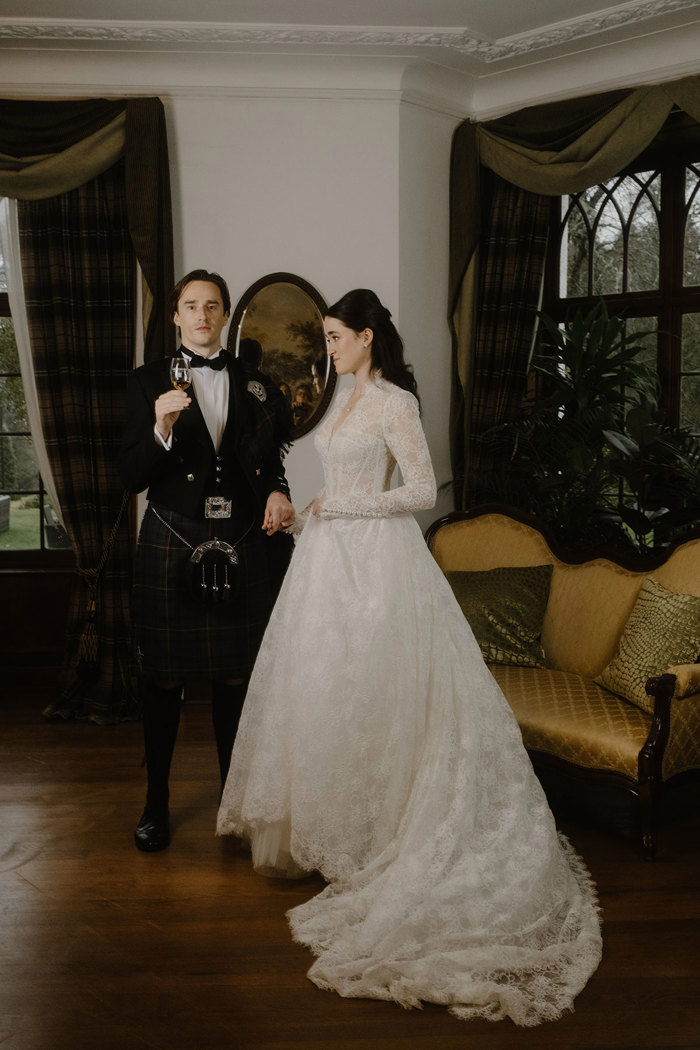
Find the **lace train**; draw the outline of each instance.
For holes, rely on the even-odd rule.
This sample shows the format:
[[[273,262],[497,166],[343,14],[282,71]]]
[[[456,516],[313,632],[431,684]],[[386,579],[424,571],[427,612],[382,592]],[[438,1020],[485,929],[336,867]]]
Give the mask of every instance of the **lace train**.
[[[401,391],[409,431],[390,451],[386,429],[401,430],[386,403],[395,389],[384,383],[363,400],[330,441],[333,416],[317,434],[333,516],[307,519],[253,672],[219,815],[218,833],[234,833],[251,841],[255,866],[267,874],[296,875],[317,869],[331,882],[322,893],[288,913],[293,936],[319,956],[308,974],[315,983],[343,995],[390,999],[409,1007],[428,1001],[446,1005],[458,1017],[510,1018],[521,1026],[554,1019],[571,1005],[600,960],[601,938],[595,891],[580,859],[559,834],[522,744],[518,726],[413,518],[405,512],[406,501],[429,498],[424,447],[414,426],[417,415]],[[372,517],[372,488],[387,485],[395,454],[405,479],[392,506],[385,499]]]
[[[385,885],[400,876],[389,867],[379,876],[372,873],[344,883],[330,885],[323,893],[287,913],[295,941],[310,948],[319,957],[307,974],[316,985],[347,997],[364,997],[391,1000],[406,1008],[419,1007],[424,1000],[446,1006],[460,1019],[480,1018],[495,1021],[509,1017],[519,1026],[533,1026],[556,1019],[573,1007],[573,1001],[601,960],[600,934],[595,913],[595,892],[585,868],[565,838],[560,835],[560,849],[572,873],[571,896],[519,928],[508,928],[505,915],[490,923],[482,918],[471,925],[456,899],[441,900],[442,894],[432,895],[428,884],[412,900]]]

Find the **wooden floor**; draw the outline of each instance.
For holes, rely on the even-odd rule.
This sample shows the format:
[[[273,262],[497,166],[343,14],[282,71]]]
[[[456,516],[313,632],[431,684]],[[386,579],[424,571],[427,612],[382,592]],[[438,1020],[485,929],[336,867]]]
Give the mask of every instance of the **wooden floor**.
[[[173,774],[174,839],[169,850],[153,856],[137,852],[131,836],[143,799],[141,731],[138,723],[102,728],[87,723],[48,724],[39,715],[48,694],[39,677],[4,689],[0,707],[0,1045],[3,1050],[331,1050],[577,1050],[698,1050],[700,1046],[700,816],[690,816],[665,829],[661,859],[645,863],[631,841],[571,822],[562,825],[587,862],[598,885],[604,920],[604,960],[570,1015],[559,1022],[528,1031],[508,1023],[460,1022],[436,1006],[410,1012],[384,1002],[345,999],[319,990],[304,977],[312,957],[290,940],[284,912],[322,888],[319,877],[296,883],[266,880],[253,874],[248,856],[234,841],[213,836],[217,798],[214,749],[207,704],[186,704]]]

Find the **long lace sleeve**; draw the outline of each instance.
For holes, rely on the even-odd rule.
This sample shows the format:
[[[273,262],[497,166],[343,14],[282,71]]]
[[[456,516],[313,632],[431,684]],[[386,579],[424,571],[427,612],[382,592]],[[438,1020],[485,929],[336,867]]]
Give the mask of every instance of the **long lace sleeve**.
[[[290,535],[297,536],[302,532],[311,513],[314,503],[324,496],[325,490],[322,490],[297,514],[293,523],[282,530]]]
[[[386,517],[408,513],[433,507],[436,499],[436,483],[426,439],[420,420],[418,402],[414,396],[402,390],[396,390],[387,397],[382,418],[383,439],[401,470],[403,484],[397,488],[371,492],[356,490],[348,494],[327,499],[320,514],[323,519],[342,517]]]

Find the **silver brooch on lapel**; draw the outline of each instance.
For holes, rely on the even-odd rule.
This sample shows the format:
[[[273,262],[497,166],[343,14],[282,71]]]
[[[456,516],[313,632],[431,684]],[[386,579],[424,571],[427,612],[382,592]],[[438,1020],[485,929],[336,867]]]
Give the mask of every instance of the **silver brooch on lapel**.
[[[255,396],[259,401],[264,402],[267,400],[267,394],[264,385],[260,382],[256,380],[250,380],[247,385],[247,390]]]

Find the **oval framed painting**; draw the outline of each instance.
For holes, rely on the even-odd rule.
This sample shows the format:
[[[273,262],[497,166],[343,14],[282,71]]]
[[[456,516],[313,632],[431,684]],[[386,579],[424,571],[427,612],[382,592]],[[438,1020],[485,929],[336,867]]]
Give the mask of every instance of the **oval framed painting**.
[[[231,353],[248,358],[278,386],[288,400],[293,418],[292,438],[296,439],[312,430],[321,420],[331,401],[336,381],[335,367],[327,354],[323,320],[327,305],[317,289],[303,279],[290,273],[278,272],[262,277],[247,289],[233,311],[228,338],[228,348]]]

